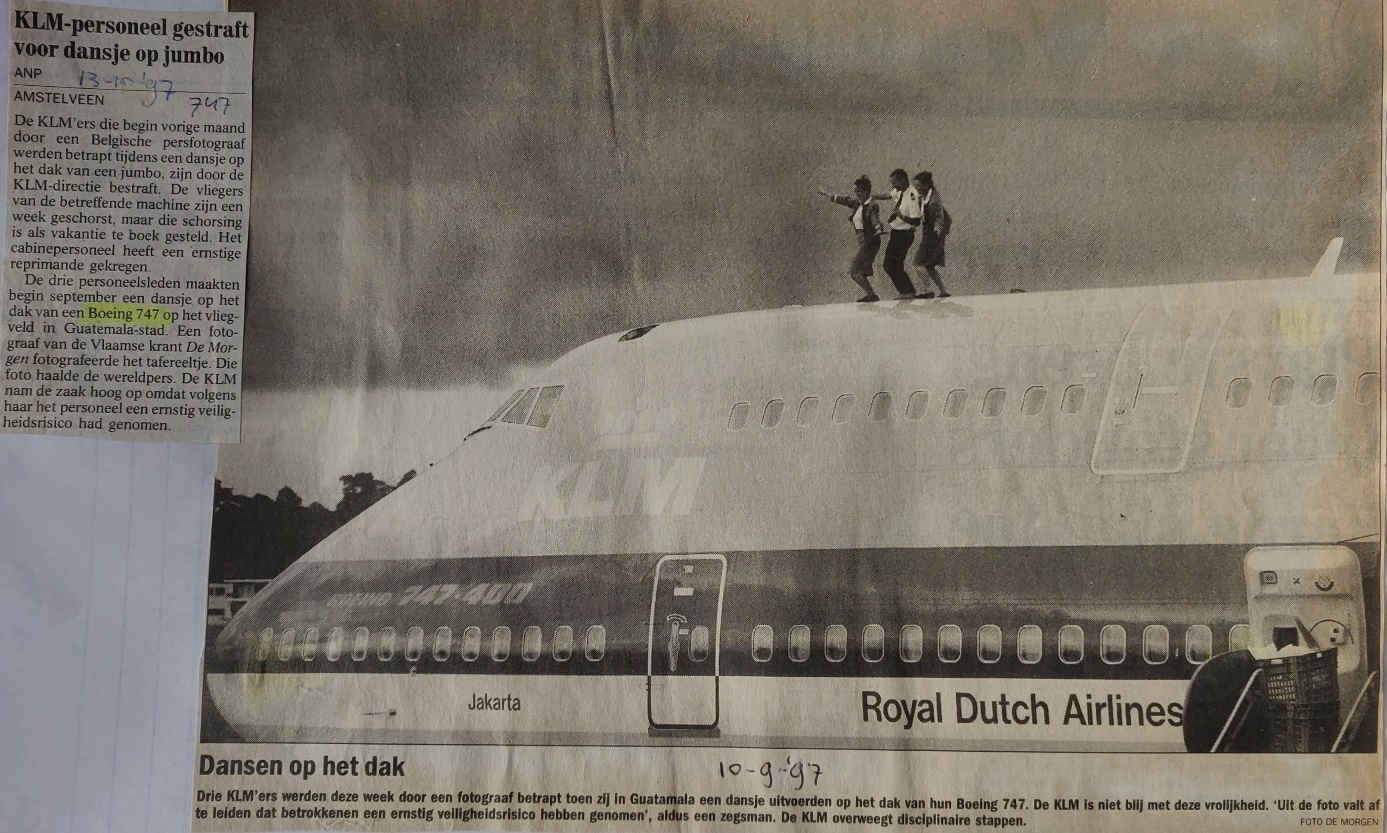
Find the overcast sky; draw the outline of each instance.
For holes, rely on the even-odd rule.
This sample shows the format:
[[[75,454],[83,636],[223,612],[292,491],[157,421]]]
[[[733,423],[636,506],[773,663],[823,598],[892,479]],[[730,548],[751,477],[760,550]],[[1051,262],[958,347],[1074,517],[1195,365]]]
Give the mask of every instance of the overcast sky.
[[[457,1],[268,0],[232,4],[257,16],[246,385],[334,398],[336,388],[487,391],[506,387],[517,365],[542,365],[590,338],[648,323],[743,309],[852,300],[859,293],[844,274],[854,244],[846,212],[815,195],[819,185],[844,192],[861,172],[883,186],[891,168],[931,169],[954,219],[945,274],[955,294],[1305,274],[1333,235],[1347,237],[1342,265],[1377,263],[1381,5],[1370,0],[1241,0],[1231,3],[1130,0],[818,0],[789,4],[726,0]]]

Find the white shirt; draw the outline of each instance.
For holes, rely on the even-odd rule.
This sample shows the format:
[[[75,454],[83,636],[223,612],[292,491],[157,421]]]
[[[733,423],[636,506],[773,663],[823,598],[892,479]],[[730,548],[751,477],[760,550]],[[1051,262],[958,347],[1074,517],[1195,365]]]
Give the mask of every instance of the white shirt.
[[[894,211],[895,216],[890,220],[889,226],[890,230],[912,230],[918,228],[918,223],[913,225],[907,222],[902,218],[907,218],[919,220],[923,217],[923,201],[914,186],[909,186],[903,193],[899,190],[893,188],[890,193],[892,198],[897,201],[898,206]]]

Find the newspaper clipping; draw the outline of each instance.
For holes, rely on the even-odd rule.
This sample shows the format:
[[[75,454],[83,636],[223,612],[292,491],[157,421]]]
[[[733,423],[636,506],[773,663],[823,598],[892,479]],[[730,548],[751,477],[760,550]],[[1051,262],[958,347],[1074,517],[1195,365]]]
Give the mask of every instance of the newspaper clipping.
[[[15,2],[13,8],[9,125],[10,179],[4,283],[4,366],[2,431],[160,441],[236,442],[240,431],[242,342],[250,160],[252,15],[135,12],[40,2]]]
[[[736,0],[390,4],[379,0],[243,0],[259,24],[243,442],[219,454],[193,826],[196,831],[347,830],[1221,830],[1380,829],[1381,513],[1381,5],[1360,0],[1328,5],[1253,0],[1233,6],[1094,1],[752,4]]]

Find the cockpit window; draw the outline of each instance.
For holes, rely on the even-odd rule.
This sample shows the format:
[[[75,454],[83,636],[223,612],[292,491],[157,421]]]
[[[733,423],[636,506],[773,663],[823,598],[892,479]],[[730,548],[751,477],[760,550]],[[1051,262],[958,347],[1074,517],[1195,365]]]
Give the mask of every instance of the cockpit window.
[[[524,392],[523,396],[509,409],[501,419],[502,422],[516,424],[524,424],[539,393],[539,388],[532,388]]]
[[[507,399],[503,405],[486,420],[486,424],[498,420],[525,392],[524,388],[515,392],[512,396]]]
[[[546,428],[564,386],[547,386],[540,390],[535,406],[528,419],[528,425],[541,428]]]

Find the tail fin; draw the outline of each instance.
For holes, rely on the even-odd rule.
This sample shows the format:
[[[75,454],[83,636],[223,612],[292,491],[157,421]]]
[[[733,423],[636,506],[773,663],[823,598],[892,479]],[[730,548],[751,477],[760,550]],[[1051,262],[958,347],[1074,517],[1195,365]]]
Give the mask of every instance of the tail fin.
[[[1341,236],[1331,240],[1321,257],[1310,274],[1310,278],[1328,278],[1334,275],[1337,262],[1344,240]]]

